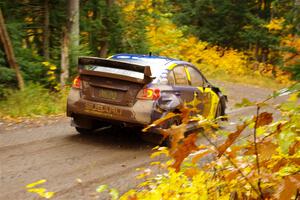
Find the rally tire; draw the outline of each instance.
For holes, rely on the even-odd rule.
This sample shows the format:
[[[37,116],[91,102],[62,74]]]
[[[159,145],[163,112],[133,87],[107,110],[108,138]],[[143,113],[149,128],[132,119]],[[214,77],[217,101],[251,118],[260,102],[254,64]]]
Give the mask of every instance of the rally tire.
[[[223,111],[221,110],[223,110],[222,107],[221,103],[219,102],[217,106],[216,111],[215,118],[217,118],[221,116],[222,116]]]
[[[84,135],[88,135],[93,133],[93,129],[89,129],[77,127],[75,127],[76,130],[79,134]]]

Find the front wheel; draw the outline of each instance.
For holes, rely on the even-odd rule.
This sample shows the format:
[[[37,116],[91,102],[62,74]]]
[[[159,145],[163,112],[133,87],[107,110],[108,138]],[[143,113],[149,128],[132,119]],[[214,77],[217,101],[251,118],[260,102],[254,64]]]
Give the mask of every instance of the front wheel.
[[[216,118],[222,116],[222,107],[220,101],[217,106],[215,117]]]
[[[218,104],[216,111],[215,118],[222,116],[221,120],[224,121],[228,120],[226,119],[228,118],[224,117],[226,115],[225,112],[226,107],[225,100],[223,100],[221,99]]]

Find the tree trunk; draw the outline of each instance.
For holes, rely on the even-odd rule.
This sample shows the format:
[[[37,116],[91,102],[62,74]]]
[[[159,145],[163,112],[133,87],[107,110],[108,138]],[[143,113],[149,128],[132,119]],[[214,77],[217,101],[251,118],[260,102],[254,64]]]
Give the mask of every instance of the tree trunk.
[[[259,44],[260,43],[256,42],[255,47],[255,51],[254,52],[256,61],[260,62],[260,58],[259,51],[260,49]]]
[[[63,34],[61,52],[61,68],[60,81],[62,89],[64,88],[69,77],[70,59],[71,57],[71,62],[76,65],[77,65],[77,52],[79,48],[79,7],[80,1],[78,0],[68,0],[68,4],[67,11],[68,15],[67,22],[67,28],[63,28]]]
[[[15,71],[18,83],[18,86],[20,90],[23,90],[24,88],[24,81],[15,57],[11,41],[10,40],[8,33],[6,29],[5,22],[3,17],[1,7],[0,9],[0,38],[2,45],[3,45],[7,60],[7,61],[11,68]]]
[[[100,43],[99,57],[106,58],[104,57],[108,57],[107,56],[109,45],[108,36],[110,31],[111,23],[110,25],[109,20],[105,19],[103,19],[103,23],[106,27],[106,29],[102,35],[103,39]],[[112,12],[110,10],[114,3],[114,0],[106,0],[106,4],[107,6],[108,12]]]
[[[45,60],[49,60],[49,38],[50,34],[49,23],[49,0],[45,0],[44,3],[44,22],[43,39],[43,55],[45,59]]]
[[[101,47],[99,53],[99,57],[103,58],[107,57],[108,50],[109,44],[107,40],[103,41],[100,43],[100,45]]]
[[[66,82],[69,77],[69,38],[66,29],[64,29],[63,34],[62,44],[61,51],[61,73],[60,78],[61,88],[64,89]]]
[[[271,18],[271,1],[269,0],[261,0],[258,2],[259,8],[259,17],[265,21],[266,22],[270,22]],[[258,45],[259,49],[261,49],[261,53],[258,57],[258,54],[256,54],[256,59],[260,62],[266,63],[268,60],[269,48],[269,44],[265,45],[263,43],[262,46]],[[256,52],[258,53],[258,48]],[[257,44],[259,44],[258,41]]]
[[[263,48],[262,51],[262,61],[263,63],[267,63],[268,60],[269,50],[268,48]]]
[[[70,43],[70,52],[72,63],[77,65],[77,59],[79,47],[79,38],[80,40],[79,31],[79,15],[80,9],[79,11],[80,1],[78,0],[68,0],[68,23],[67,28],[68,26],[68,31]]]

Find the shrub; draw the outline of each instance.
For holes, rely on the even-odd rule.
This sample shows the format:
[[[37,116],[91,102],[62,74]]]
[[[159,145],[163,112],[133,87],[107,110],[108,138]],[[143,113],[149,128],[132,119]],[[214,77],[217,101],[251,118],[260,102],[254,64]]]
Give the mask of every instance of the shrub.
[[[38,84],[29,84],[23,91],[17,90],[10,90],[6,91],[5,98],[4,100],[0,101],[0,117],[8,116],[13,117],[30,117],[42,115],[58,114],[65,111],[65,106],[66,94],[62,92],[52,92],[42,86]]]
[[[203,118],[202,116],[190,118],[187,109],[183,110],[182,115],[183,123],[179,125],[174,125],[168,129],[161,129],[161,133],[165,136],[171,138],[171,146],[169,149],[161,148],[153,154],[155,156],[165,154],[173,159],[164,163],[155,163],[161,166],[167,168],[167,173],[150,178],[141,184],[137,190],[130,190],[121,197],[121,200],[158,199],[176,199],[180,200],[201,199],[205,200],[210,199],[278,199],[283,200],[298,199],[300,194],[299,190],[300,182],[300,140],[299,136],[300,124],[300,107],[297,96],[300,90],[300,84],[274,94],[273,97],[294,92],[290,97],[288,101],[277,107],[281,114],[280,118],[273,122],[273,114],[266,112],[260,112],[262,107],[272,105],[266,105],[267,100],[256,103],[257,107],[257,114],[244,120],[233,132],[229,133],[227,139],[223,144],[219,145],[213,138],[219,138],[220,134],[215,131],[216,123]],[[185,137],[187,124],[195,123],[196,125],[193,133]],[[196,145],[196,141],[197,133],[207,140],[207,144]],[[151,127],[160,125],[164,121],[160,119],[159,121],[153,123]],[[250,133],[240,139],[243,132],[248,129]],[[207,156],[212,156],[212,159],[207,159]]]

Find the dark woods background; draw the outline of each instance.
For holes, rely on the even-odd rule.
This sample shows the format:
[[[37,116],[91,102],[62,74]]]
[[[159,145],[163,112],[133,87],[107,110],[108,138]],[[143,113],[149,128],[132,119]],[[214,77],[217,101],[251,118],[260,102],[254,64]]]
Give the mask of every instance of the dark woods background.
[[[150,1],[142,0],[123,1],[117,0],[1,0],[0,5],[4,19],[4,23],[11,41],[16,60],[25,83],[32,82],[41,84],[53,90],[58,89],[57,84],[65,85],[76,72],[76,56],[81,55],[89,55],[103,57],[122,52],[147,54],[151,49],[151,45],[148,41],[147,27],[153,19],[168,18],[185,32],[183,37],[193,34],[202,41],[206,41],[213,45],[217,45],[222,49],[233,48],[246,53],[251,60],[275,65],[292,72],[294,79],[300,79],[299,51],[300,44],[293,45],[283,44],[286,39],[299,39],[300,2],[293,0],[169,0],[154,0]],[[9,65],[3,42],[0,44],[0,97],[6,88],[17,88],[16,70]],[[130,18],[126,10],[133,5],[137,7],[133,10],[135,18]],[[283,56],[283,52],[289,52],[289,58]]]

